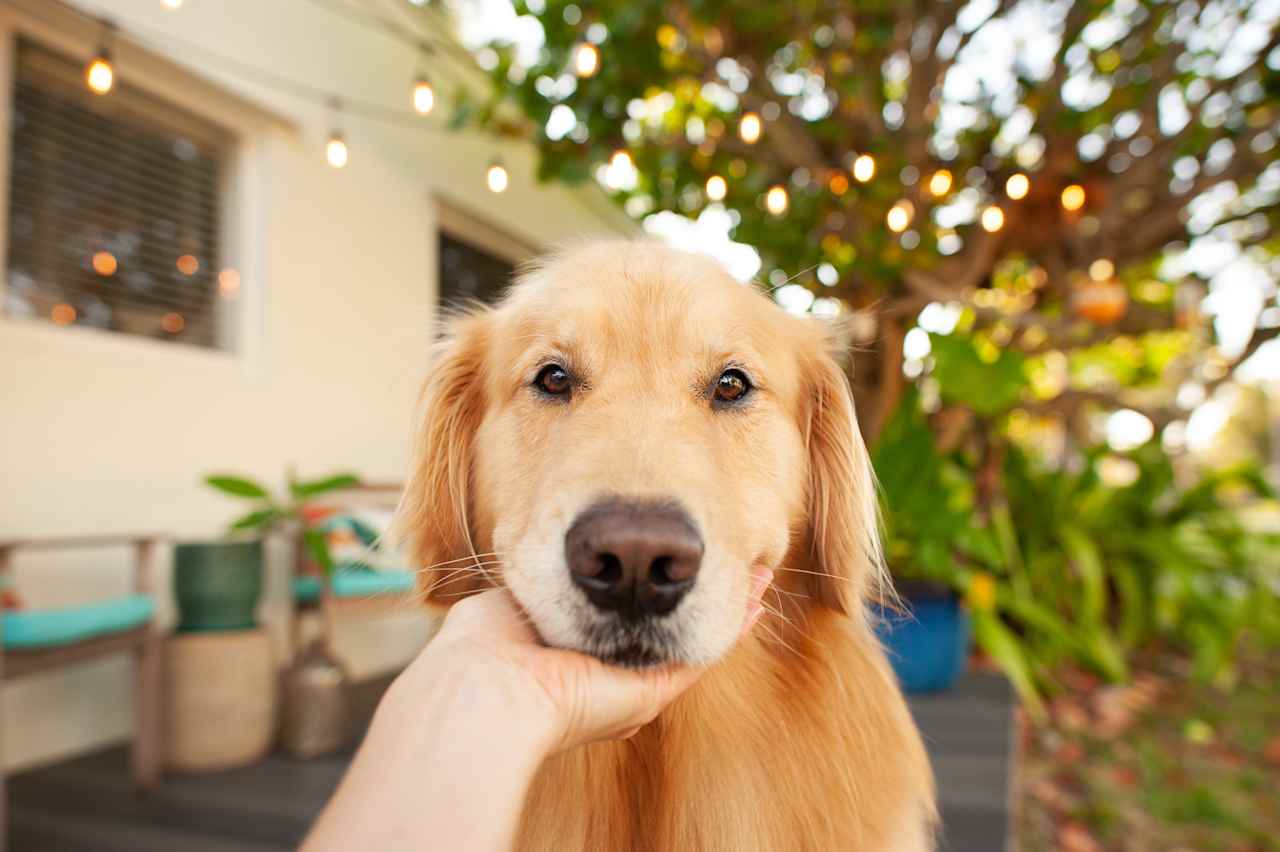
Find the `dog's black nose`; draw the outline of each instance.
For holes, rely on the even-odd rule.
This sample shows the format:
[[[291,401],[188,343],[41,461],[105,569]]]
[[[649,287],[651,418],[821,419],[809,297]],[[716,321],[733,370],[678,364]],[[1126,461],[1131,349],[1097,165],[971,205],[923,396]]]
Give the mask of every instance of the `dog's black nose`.
[[[687,515],[678,508],[662,503],[610,500],[596,504],[582,512],[570,527],[565,538],[566,557],[572,580],[598,608],[635,619],[647,615],[662,615],[670,612],[694,584],[704,550],[702,539]]]

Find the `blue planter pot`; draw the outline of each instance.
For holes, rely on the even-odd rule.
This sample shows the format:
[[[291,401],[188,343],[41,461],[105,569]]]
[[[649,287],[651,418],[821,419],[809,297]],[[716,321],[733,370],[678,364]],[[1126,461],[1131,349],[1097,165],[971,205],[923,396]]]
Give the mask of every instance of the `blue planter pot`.
[[[877,632],[883,643],[893,668],[904,690],[909,693],[933,692],[950,688],[964,672],[969,652],[970,638],[970,617],[954,596],[913,597],[904,593],[905,612],[880,611]]]

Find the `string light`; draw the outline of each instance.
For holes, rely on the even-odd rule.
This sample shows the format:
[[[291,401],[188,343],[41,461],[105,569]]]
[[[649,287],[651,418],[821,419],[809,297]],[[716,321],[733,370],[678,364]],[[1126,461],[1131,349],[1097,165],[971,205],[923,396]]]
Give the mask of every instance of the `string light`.
[[[600,65],[600,52],[596,46],[588,42],[581,42],[573,49],[572,60],[574,72],[578,77],[587,78],[594,76],[598,72]]]
[[[419,74],[415,81],[412,91],[412,103],[416,112],[421,115],[427,115],[432,111],[435,105],[435,95],[434,88],[425,74]]]
[[[170,312],[163,315],[161,321],[161,326],[163,330],[171,334],[176,334],[181,332],[185,327],[185,319],[181,314],[174,312]]]
[[[1104,258],[1099,258],[1091,263],[1088,270],[1089,277],[1095,281],[1102,282],[1110,279],[1114,276],[1115,270],[1114,264],[1111,260]]]
[[[337,170],[343,168],[347,165],[349,158],[348,148],[343,134],[340,128],[341,101],[336,97],[330,99],[329,104],[334,116],[333,120],[334,128],[331,132],[326,145],[326,159],[329,165]]]
[[[613,154],[608,165],[605,170],[605,182],[609,188],[616,191],[635,187],[636,173],[634,162],[630,153],[624,149],[617,149]]]
[[[494,159],[488,167],[486,174],[486,181],[488,189],[495,194],[499,194],[503,192],[508,188],[509,182],[509,176],[505,167],[499,159]]]
[[[192,255],[188,254],[184,254],[177,259],[175,264],[178,270],[183,274],[187,276],[192,276],[199,270],[199,261]]]
[[[59,303],[53,306],[50,314],[52,321],[56,324],[65,326],[71,324],[75,321],[77,314],[76,310],[72,305],[65,303]]]
[[[92,256],[91,263],[94,270],[97,274],[103,277],[110,277],[117,271],[118,263],[114,255],[108,251],[98,251]]]
[[[852,172],[855,179],[860,182],[865,183],[871,180],[874,176],[876,167],[874,159],[870,154],[863,154],[856,158],[853,167]]]
[[[768,191],[765,198],[765,205],[768,212],[775,216],[781,216],[785,214],[789,206],[789,199],[787,191],[782,185],[774,185]]]
[[[232,297],[238,293],[241,285],[241,279],[238,271],[233,268],[225,268],[219,273],[218,278],[219,291],[222,296],[227,297]]]
[[[1004,226],[1005,218],[1003,211],[999,206],[991,205],[984,209],[981,215],[981,225],[985,231],[994,233],[1000,230]]]
[[[1079,210],[1085,205],[1086,195],[1084,188],[1078,184],[1071,184],[1063,189],[1061,195],[1061,204],[1066,211],[1074,212]]]
[[[837,170],[831,176],[829,180],[829,188],[832,193],[837,196],[842,196],[849,190],[849,181],[843,172]]]
[[[886,223],[890,230],[896,233],[904,231],[909,225],[914,214],[914,207],[910,201],[903,199],[894,204],[886,214]]]
[[[755,144],[760,138],[762,131],[762,122],[760,117],[757,113],[749,111],[743,114],[740,120],[738,129],[739,135],[743,142],[750,144]]]
[[[108,50],[104,45],[85,68],[85,78],[86,84],[91,91],[99,95],[106,95],[111,91],[114,85],[115,74]]]
[[[951,188],[953,181],[952,173],[946,169],[938,169],[931,177],[929,183],[929,192],[936,197],[940,197],[946,194]]]
[[[337,129],[331,133],[326,146],[326,158],[329,165],[337,170],[343,168],[348,164],[349,154],[343,135]]]
[[[723,200],[727,194],[727,181],[721,176],[717,175],[713,175],[707,179],[705,189],[707,197],[712,201],[718,202]]]
[[[1013,200],[1020,200],[1026,196],[1029,191],[1030,185],[1029,177],[1022,173],[1015,173],[1008,178],[1006,182],[1005,189],[1007,196]]]
[[[183,0],[162,0],[162,6],[169,10],[178,10],[183,4]]]

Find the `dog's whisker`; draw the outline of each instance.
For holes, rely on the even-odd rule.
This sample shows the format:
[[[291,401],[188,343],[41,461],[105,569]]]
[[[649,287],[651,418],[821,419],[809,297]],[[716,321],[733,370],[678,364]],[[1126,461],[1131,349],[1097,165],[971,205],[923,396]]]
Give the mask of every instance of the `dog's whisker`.
[[[809,575],[825,577],[846,582],[852,582],[852,579],[848,577],[843,577],[832,573],[792,568],[776,568],[775,571],[783,571],[806,574]]]
[[[772,639],[789,652],[797,656],[803,656],[800,652],[788,643],[776,632],[771,629],[767,624],[760,622],[757,626],[764,630],[768,635]]]

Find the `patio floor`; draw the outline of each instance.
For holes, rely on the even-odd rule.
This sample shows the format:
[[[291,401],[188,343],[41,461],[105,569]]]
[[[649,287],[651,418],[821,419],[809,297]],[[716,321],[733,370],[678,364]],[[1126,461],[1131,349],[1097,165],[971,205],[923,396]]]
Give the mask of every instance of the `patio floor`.
[[[168,777],[158,792],[138,797],[129,786],[126,749],[118,747],[15,776],[10,780],[11,848],[25,852],[174,852],[251,852],[294,849],[339,780],[349,758],[349,753],[304,762],[277,754],[252,767],[209,775]],[[943,850],[950,852],[1001,852],[1005,849],[1009,819],[1007,795],[1012,737],[1012,698],[1006,682],[994,676],[971,676],[949,693],[914,697],[911,703],[935,762],[944,820]],[[387,682],[362,684],[358,695],[365,719]]]

